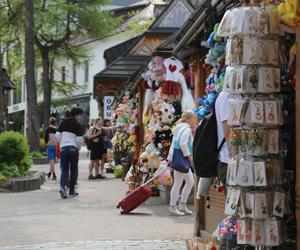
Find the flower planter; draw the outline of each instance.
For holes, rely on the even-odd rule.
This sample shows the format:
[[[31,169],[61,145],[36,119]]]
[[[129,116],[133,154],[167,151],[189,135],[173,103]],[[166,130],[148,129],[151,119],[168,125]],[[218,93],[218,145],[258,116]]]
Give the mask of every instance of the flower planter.
[[[32,160],[33,160],[33,164],[36,165],[43,165],[48,164],[48,162],[47,157],[33,157]]]
[[[34,171],[30,171],[26,176],[20,177],[12,177],[1,183],[0,184],[0,192],[20,192],[31,191],[40,189],[40,187],[45,181],[45,173],[42,173]]]

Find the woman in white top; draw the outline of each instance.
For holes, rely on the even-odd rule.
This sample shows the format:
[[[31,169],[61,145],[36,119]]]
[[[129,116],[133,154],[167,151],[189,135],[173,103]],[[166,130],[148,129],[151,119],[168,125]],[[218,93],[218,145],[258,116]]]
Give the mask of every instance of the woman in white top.
[[[176,148],[175,141],[179,142],[179,148],[182,152],[184,157],[188,157],[191,167],[193,166],[192,152],[193,138],[193,131],[197,126],[197,118],[194,112],[189,110],[182,113],[182,116],[180,121],[173,131],[173,138],[171,146],[168,157],[168,159],[171,163],[171,167],[174,163],[172,162],[173,158],[174,148]],[[188,198],[194,185],[194,179],[192,169],[190,168],[188,173],[184,173],[174,170],[174,183],[171,191],[170,204],[169,210],[171,215],[179,216],[186,215],[191,215],[193,212],[189,210],[186,205]],[[185,184],[182,190],[181,197],[178,208],[177,209],[177,204],[179,196],[180,189],[182,186],[184,180],[185,180]]]

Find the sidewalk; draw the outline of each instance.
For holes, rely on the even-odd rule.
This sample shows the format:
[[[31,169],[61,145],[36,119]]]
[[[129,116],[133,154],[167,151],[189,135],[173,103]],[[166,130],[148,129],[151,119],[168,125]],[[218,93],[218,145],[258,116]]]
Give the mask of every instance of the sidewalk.
[[[192,237],[194,220],[193,216],[180,218],[168,216],[168,207],[160,205],[143,206],[135,210],[133,215],[120,215],[120,211],[116,209],[117,202],[125,196],[127,185],[119,179],[115,179],[111,174],[106,180],[87,181],[89,161],[85,159],[80,161],[79,169],[79,197],[62,200],[58,194],[59,181],[47,181],[40,191],[0,194],[0,249],[20,249],[83,249],[82,244],[87,244],[84,248],[89,250],[97,249],[184,249],[184,239]],[[48,166],[34,166],[35,170],[48,171]],[[153,246],[154,248],[141,247],[140,244],[147,246]],[[25,245],[46,244],[40,245],[25,247]],[[172,244],[175,239],[176,248]],[[23,248],[13,246],[24,246]],[[137,244],[137,248],[132,247]]]

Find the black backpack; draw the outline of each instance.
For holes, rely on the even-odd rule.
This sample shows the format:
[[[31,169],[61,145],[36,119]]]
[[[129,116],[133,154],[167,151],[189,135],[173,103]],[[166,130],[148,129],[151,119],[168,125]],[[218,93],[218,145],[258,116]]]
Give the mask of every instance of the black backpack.
[[[195,167],[195,171],[197,176],[207,178],[212,177],[216,177],[217,175],[218,155],[221,149],[225,142],[224,138],[219,148],[218,146],[218,142],[217,123],[216,116],[214,111],[213,111],[203,119],[201,123],[196,130],[196,132],[193,144],[193,159]]]

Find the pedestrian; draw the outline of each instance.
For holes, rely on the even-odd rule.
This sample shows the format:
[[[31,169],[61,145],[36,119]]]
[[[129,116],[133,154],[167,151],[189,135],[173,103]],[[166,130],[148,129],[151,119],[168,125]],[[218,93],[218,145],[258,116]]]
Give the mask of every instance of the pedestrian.
[[[229,113],[229,94],[223,91],[221,91],[217,98],[215,105],[215,110],[217,123],[218,143],[218,147],[219,147],[225,138],[225,142],[220,150],[219,155],[219,160],[217,168],[217,174],[220,179],[220,180],[225,187],[226,185],[226,181],[227,167],[229,159],[229,153],[226,141],[228,140],[229,134],[229,127],[227,121],[228,121]]]
[[[47,175],[49,180],[51,177],[52,174],[52,180],[56,180],[57,178],[56,174],[55,173],[56,152],[56,147],[57,141],[55,136],[57,131],[57,126],[56,128],[57,122],[57,121],[55,117],[50,117],[49,121],[49,125],[45,132],[44,138],[45,142],[47,145],[47,158],[49,162],[50,168],[49,172]]]
[[[107,154],[108,150],[109,150],[113,148],[113,145],[111,141],[114,135],[113,129],[114,129],[111,124],[111,120],[107,119],[105,119],[103,123],[104,141],[104,150],[103,155],[101,160],[100,171],[101,174],[104,178],[104,169],[107,158]]]
[[[91,153],[90,154],[90,158],[91,162],[89,168],[89,175],[88,179],[90,180],[97,179],[104,179],[105,177],[99,172],[100,168],[100,162],[102,159],[104,152],[104,147],[105,149],[104,142],[104,132],[102,128],[103,124],[103,120],[99,116],[95,121],[93,126],[89,129],[87,137],[91,142],[90,145],[90,149]],[[95,177],[93,174],[93,169],[95,169]]]
[[[65,199],[69,197],[66,191],[66,177],[70,170],[70,181],[69,196],[77,196],[78,194],[75,190],[75,185],[77,181],[78,175],[78,169],[79,153],[80,145],[82,142],[83,130],[81,125],[79,122],[83,114],[83,110],[77,107],[73,107],[70,112],[70,116],[68,119],[64,119],[60,125],[56,134],[56,137],[60,144],[61,158],[61,167],[60,190],[61,198]]]
[[[181,119],[178,121],[177,125],[173,131],[173,138],[168,157],[170,164],[174,171],[174,183],[170,195],[170,205],[169,209],[170,215],[180,216],[185,215],[191,215],[192,211],[187,208],[186,203],[194,185],[194,179],[192,170],[193,162],[192,155],[193,135],[193,131],[197,126],[197,118],[194,112],[189,110],[182,113]],[[179,154],[180,154],[184,160],[186,169],[179,168],[174,166],[180,166],[179,157],[174,157]],[[185,184],[182,190],[181,197],[178,207],[177,208],[177,204],[179,197],[181,188],[183,184],[185,180]]]

